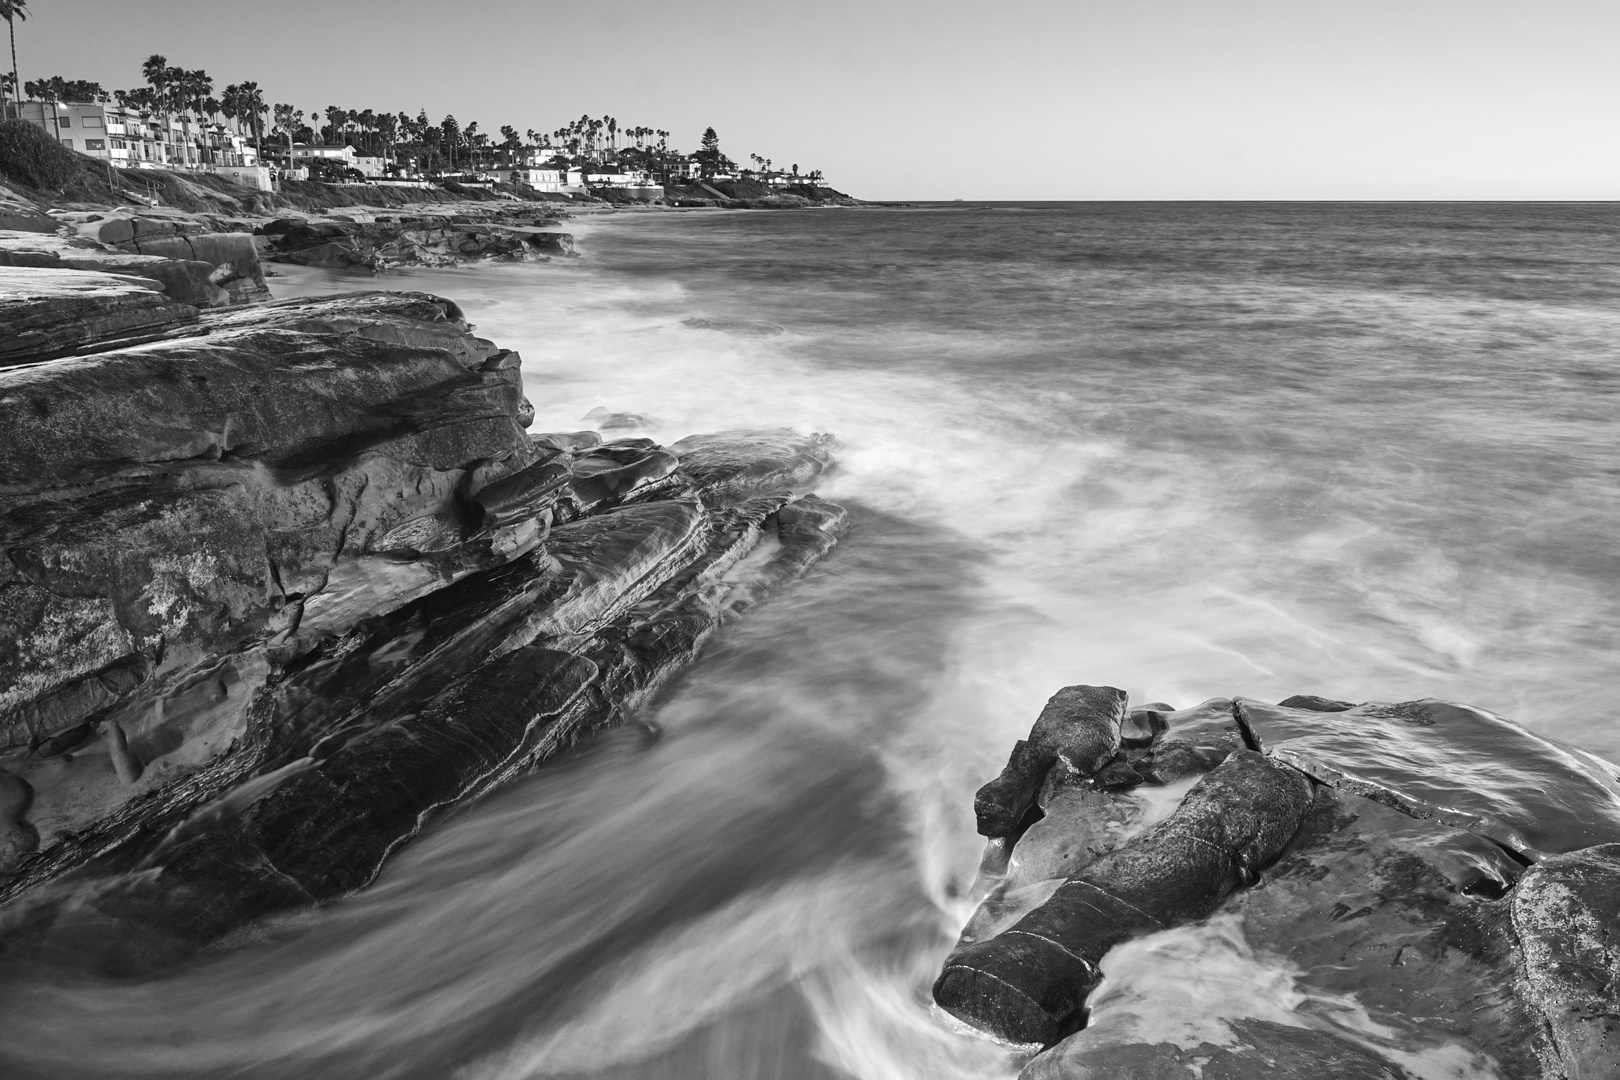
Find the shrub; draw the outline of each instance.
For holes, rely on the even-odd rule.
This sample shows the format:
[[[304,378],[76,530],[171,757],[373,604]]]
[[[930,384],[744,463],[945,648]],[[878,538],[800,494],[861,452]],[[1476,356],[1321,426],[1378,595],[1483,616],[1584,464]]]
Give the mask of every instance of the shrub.
[[[61,189],[77,176],[80,165],[79,158],[36,124],[22,120],[11,119],[0,121],[0,174],[13,181],[34,188]]]

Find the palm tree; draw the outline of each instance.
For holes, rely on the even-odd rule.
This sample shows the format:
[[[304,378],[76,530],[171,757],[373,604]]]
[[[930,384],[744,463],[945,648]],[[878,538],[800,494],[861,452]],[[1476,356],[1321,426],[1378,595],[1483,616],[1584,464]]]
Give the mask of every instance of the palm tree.
[[[167,149],[170,145],[169,118],[169,72],[175,69],[168,68],[166,58],[160,54],[153,54],[142,64],[142,73],[151,89],[154,106],[162,117],[163,123],[163,132],[161,141],[165,148],[164,157],[167,164]]]
[[[206,121],[204,115],[204,101],[212,91],[213,81],[204,70],[198,69],[182,73],[178,89],[181,96],[181,112],[192,111],[197,115],[200,130],[204,143],[204,154],[207,153]]]
[[[277,125],[282,128],[287,145],[288,161],[290,167],[294,129],[300,120],[300,111],[290,104],[278,103],[274,107],[274,118]]]
[[[183,137],[180,145],[183,152],[190,134],[184,115],[184,87],[185,71],[176,65],[165,68],[164,75],[166,91],[169,100],[168,107],[171,111],[181,113],[180,119]],[[185,164],[189,164],[189,154],[183,154]]]
[[[8,25],[12,58],[11,89],[17,105],[17,114],[20,118],[21,92],[21,84],[19,80],[15,43],[15,21],[27,19],[26,0],[0,0],[0,18],[4,18]]]
[[[242,100],[240,106],[246,114],[249,121],[249,129],[253,136],[256,150],[262,153],[263,131],[263,117],[269,111],[258,85],[255,81],[246,81],[238,85]]]
[[[443,141],[448,150],[450,167],[453,172],[456,165],[456,150],[459,144],[461,136],[461,130],[453,115],[447,115],[440,125]]]

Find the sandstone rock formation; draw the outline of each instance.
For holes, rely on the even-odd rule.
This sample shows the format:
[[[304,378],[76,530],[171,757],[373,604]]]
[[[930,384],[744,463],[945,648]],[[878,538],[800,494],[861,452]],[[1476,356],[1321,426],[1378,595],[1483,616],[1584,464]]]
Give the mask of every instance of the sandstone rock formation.
[[[530,436],[518,356],[474,335],[454,303],[422,294],[376,293],[195,313],[135,348],[81,334],[81,354],[63,357],[61,334],[15,347],[0,382],[0,580],[0,756],[0,946],[0,959],[53,950],[102,971],[135,971],[176,959],[260,916],[321,902],[364,885],[434,809],[485,790],[641,708],[727,619],[800,574],[836,542],[844,512],[804,492],[831,463],[831,438],[764,431],[708,435],[666,449],[641,438],[604,442],[593,433]],[[735,587],[727,572],[766,535],[779,542],[766,566]],[[129,304],[160,293],[114,278]]]
[[[976,894],[985,897],[933,986],[940,1007],[995,1039],[1045,1047],[1024,1070],[1028,1080],[1076,1080],[1083,1077],[1488,1075],[1555,1078],[1620,1077],[1620,818],[1615,812],[1620,768],[1480,710],[1439,701],[1358,705],[1302,695],[1278,705],[1218,698],[1186,711],[1157,703],[1129,711],[1111,753],[1102,752],[1125,700],[1111,688],[1071,687],[1059,692],[1003,771],[976,799],[981,831],[991,835]],[[1148,988],[1110,948],[1172,939],[1161,931],[1241,959],[1211,962],[1213,996],[1197,1002],[1197,958]],[[1084,763],[1051,750],[1051,719],[1087,715],[1097,748]]]
[[[149,218],[127,212],[60,214],[56,234],[0,230],[0,266],[91,270],[157,280],[170,300],[203,308],[232,306],[263,301],[270,298],[253,237],[242,231],[219,230],[206,223],[185,217]]]
[[[93,271],[22,269],[0,266],[0,324],[6,331],[0,338],[0,367],[55,358],[110,343],[125,344],[158,336],[176,326],[197,321],[198,308],[171,300],[156,280]]]

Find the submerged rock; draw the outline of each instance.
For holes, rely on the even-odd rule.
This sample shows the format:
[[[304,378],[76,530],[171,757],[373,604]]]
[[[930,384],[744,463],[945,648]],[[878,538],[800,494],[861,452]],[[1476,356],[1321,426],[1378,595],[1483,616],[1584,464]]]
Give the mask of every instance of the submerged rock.
[[[1106,1029],[1088,1030],[1035,1059],[1020,1075],[1020,1080],[1225,1080],[1323,1080],[1409,1080],[1410,1073],[1365,1047],[1331,1032],[1256,1018],[1232,1020],[1220,1041],[1198,1041],[1189,1046],[1167,1041],[1146,1041],[1152,1035],[1131,1031],[1127,1037],[1114,1042]]]
[[[714,504],[733,504],[769,491],[799,489],[815,481],[832,467],[837,442],[831,435],[814,435],[807,440],[791,432],[739,430],[684,438],[668,448],[678,458],[681,471],[694,482],[701,497]]]
[[[1229,698],[1213,698],[1185,711],[1153,712],[1153,724],[1157,729],[1146,754],[1141,757],[1142,770],[1158,783],[1170,783],[1210,771],[1233,751],[1247,748],[1241,728],[1234,714],[1234,704]]]
[[[1475,831],[1531,860],[1598,844],[1620,841],[1620,767],[1585,752],[1531,732],[1506,719],[1478,709],[1432,699],[1394,704],[1369,703],[1334,712],[1285,708],[1239,699],[1239,716],[1253,743],[1274,759],[1299,769],[1317,780],[1390,805],[1408,814]]]

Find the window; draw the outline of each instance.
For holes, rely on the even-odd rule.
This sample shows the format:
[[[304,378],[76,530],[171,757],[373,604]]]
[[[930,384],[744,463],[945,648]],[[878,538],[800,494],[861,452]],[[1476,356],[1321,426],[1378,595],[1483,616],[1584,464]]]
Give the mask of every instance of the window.
[[[112,148],[120,150],[127,149],[127,145],[126,140],[114,138],[111,141]]]
[[[73,140],[70,138],[61,138],[60,141],[63,146],[69,149],[73,149]]]
[[[81,126],[88,128],[102,127],[102,118],[98,116],[88,115],[81,118]]]
[[[105,140],[99,139],[86,139],[86,150],[97,151],[105,150]]]
[[[66,128],[71,127],[70,117],[65,115],[59,117],[58,123],[60,128]]]

